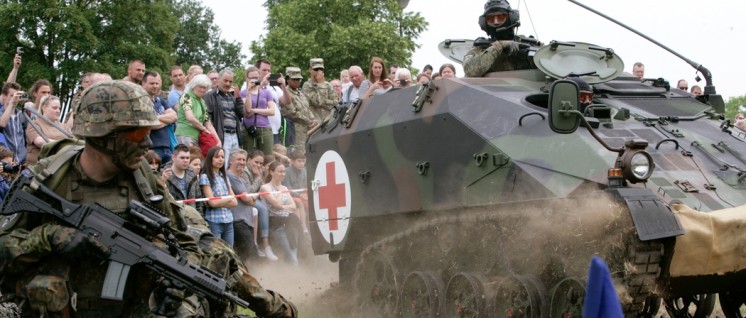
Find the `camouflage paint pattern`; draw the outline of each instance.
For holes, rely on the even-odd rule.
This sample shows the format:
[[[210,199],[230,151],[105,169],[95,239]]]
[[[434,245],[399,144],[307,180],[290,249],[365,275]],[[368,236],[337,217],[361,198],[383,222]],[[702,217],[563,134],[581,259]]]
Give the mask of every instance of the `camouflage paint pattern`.
[[[572,134],[561,135],[553,132],[546,121],[550,82],[540,70],[512,70],[511,66],[494,66],[498,52],[494,47],[474,51],[464,67],[468,74],[502,70],[482,78],[463,78],[443,79],[432,82],[437,88],[417,112],[413,104],[421,86],[393,91],[363,101],[349,127],[328,124],[308,138],[307,164],[310,191],[322,180],[313,180],[321,157],[326,151],[336,151],[343,159],[350,179],[351,213],[349,229],[345,237],[336,237],[334,246],[326,241],[317,225],[330,221],[315,216],[313,194],[309,193],[313,246],[317,254],[328,253],[334,259],[340,259],[340,280],[350,282],[366,261],[364,252],[378,249],[387,250],[381,242],[397,242],[396,238],[406,237],[414,227],[438,218],[484,209],[504,212],[506,207],[536,203],[549,207],[554,200],[604,198],[609,189],[607,171],[615,165],[617,153],[608,151],[582,127]],[[655,87],[631,77],[622,76],[611,81],[595,85],[594,105],[610,107],[612,119],[597,119],[602,122],[595,132],[613,147],[621,147],[626,139],[648,140],[647,150],[656,164],[648,183],[628,183],[624,189],[642,189],[666,204],[675,199],[704,211],[746,204],[746,179],[737,177],[741,171],[746,171],[746,162],[717,145],[723,141],[737,153],[746,154],[746,133],[733,128],[726,132],[720,126],[722,121],[707,103],[685,92]],[[405,244],[390,248],[417,250],[428,247]],[[419,270],[448,272],[445,268],[430,265]],[[469,256],[477,259],[493,252],[483,251]],[[393,256],[395,266],[409,267],[397,262]],[[693,185],[684,191],[683,184]],[[703,149],[692,146],[696,141]],[[470,224],[463,224],[465,232]]]
[[[141,86],[126,81],[109,81],[95,84],[84,91],[84,95],[80,99],[80,104],[74,118],[73,134],[82,137],[99,137],[104,136],[115,130],[139,127],[155,127],[160,124],[154,111],[147,93]]]

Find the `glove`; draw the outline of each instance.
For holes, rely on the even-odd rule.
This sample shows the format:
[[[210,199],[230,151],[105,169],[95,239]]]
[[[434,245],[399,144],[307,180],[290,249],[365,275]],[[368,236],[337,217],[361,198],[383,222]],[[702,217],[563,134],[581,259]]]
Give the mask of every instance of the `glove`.
[[[154,307],[151,307],[153,313],[159,316],[172,317],[176,316],[184,300],[187,296],[185,290],[176,286],[168,279],[163,279],[153,292],[155,302]]]
[[[109,249],[99,241],[83,232],[75,228],[58,225],[50,225],[48,238],[53,251],[59,253],[64,257],[71,260],[78,259],[88,256],[94,256],[106,259],[109,255]]]

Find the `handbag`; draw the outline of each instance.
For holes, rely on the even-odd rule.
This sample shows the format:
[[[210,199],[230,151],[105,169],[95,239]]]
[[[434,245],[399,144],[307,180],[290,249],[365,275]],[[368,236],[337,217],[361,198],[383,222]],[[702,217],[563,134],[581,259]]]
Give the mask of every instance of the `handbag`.
[[[203,156],[206,156],[208,151],[212,148],[218,145],[219,142],[217,138],[206,130],[199,132],[198,139],[199,145]]]

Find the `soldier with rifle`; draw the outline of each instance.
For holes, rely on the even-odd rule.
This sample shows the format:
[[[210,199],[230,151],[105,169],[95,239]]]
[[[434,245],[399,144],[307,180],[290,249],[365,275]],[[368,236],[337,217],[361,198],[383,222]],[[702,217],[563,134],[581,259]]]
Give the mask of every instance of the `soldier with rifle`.
[[[490,37],[475,39],[473,48],[465,54],[463,61],[464,71],[467,77],[480,77],[489,72],[506,71],[536,68],[528,54],[530,46],[540,46],[542,43],[532,37],[515,36],[515,28],[520,26],[519,12],[511,8],[507,0],[488,0],[484,7],[484,12],[479,18],[479,25]]]
[[[261,317],[297,317],[297,309],[279,294],[262,288],[228,246],[211,236],[197,212],[189,207],[176,204],[163,185],[151,171],[143,156],[151,144],[148,132],[159,124],[147,94],[140,86],[122,81],[108,81],[93,85],[85,91],[75,112],[73,134],[86,141],[67,139],[46,145],[41,153],[38,165],[23,172],[14,184],[0,211],[3,215],[0,236],[0,287],[5,308],[14,302],[24,317],[219,317],[230,316],[235,304],[248,307]]]

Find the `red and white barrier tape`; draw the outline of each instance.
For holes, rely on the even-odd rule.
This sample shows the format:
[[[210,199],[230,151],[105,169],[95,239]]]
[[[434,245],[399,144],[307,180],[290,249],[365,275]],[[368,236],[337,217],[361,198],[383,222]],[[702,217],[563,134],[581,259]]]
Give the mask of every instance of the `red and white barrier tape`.
[[[216,200],[233,198],[252,197],[257,197],[265,195],[284,193],[295,193],[306,192],[308,189],[292,189],[294,190],[275,191],[271,191],[252,193],[246,193],[230,196],[224,196],[205,198],[197,198],[181,200],[175,201],[178,203],[185,203],[185,204],[197,202],[203,202],[211,200]]]

